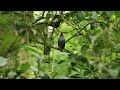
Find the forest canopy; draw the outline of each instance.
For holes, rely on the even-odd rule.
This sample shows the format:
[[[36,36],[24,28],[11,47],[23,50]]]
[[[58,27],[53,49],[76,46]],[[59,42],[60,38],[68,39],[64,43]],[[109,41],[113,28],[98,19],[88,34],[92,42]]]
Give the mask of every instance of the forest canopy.
[[[120,20],[120,11],[0,11],[0,69],[0,78],[3,79],[116,79],[120,78]]]

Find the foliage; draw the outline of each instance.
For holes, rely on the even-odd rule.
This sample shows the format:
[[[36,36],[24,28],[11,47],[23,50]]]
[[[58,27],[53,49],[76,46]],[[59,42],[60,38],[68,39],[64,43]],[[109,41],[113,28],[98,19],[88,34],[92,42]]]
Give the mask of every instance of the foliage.
[[[7,79],[112,79],[116,79],[120,78],[120,36],[119,38],[120,32],[120,11],[1,11],[0,14],[0,69],[0,78]],[[65,39],[65,49],[61,52],[58,47],[58,39],[63,32]]]

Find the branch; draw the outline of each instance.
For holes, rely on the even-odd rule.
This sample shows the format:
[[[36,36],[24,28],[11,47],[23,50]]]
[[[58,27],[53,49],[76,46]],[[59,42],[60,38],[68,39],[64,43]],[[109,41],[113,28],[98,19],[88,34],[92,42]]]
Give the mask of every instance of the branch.
[[[66,43],[78,34],[81,33],[83,35],[79,30],[78,32],[71,37],[67,40],[66,40],[65,44]],[[87,26],[91,23],[89,23],[85,25],[81,30],[84,30],[86,27]]]
[[[84,36],[90,41],[90,39],[86,36],[83,34],[82,29],[83,31],[86,27],[87,26],[93,22],[86,24],[88,25],[85,25],[81,30],[80,28],[77,24],[78,28],[77,28],[73,25],[69,23],[61,16],[64,21],[69,25],[73,27],[73,28],[77,30],[78,32],[71,37],[64,43],[66,43],[71,39],[76,36],[76,35],[80,33],[81,34]],[[78,30],[79,30],[80,31],[78,31]]]

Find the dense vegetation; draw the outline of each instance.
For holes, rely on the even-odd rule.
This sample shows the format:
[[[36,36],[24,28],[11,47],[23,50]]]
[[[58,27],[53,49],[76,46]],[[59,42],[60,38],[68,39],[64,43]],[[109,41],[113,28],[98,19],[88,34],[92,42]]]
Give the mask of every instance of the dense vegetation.
[[[3,79],[111,79],[115,79],[120,78],[120,21],[120,11],[0,11],[0,78]],[[65,47],[62,51],[58,47],[58,40],[61,33],[64,35],[65,41]]]

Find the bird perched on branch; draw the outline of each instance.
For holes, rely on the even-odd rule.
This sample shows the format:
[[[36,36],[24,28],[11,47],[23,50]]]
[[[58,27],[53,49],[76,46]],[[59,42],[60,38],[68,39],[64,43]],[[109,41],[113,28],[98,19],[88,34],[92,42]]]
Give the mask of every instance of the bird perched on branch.
[[[56,21],[58,22],[54,22],[52,26],[55,28],[58,28],[60,25],[60,21]]]
[[[65,39],[63,33],[61,33],[59,38],[58,41],[58,47],[61,52],[62,52],[62,51],[65,47]]]
[[[60,15],[55,15],[50,24],[51,27],[52,25],[52,27],[57,29],[59,27],[62,20]]]

